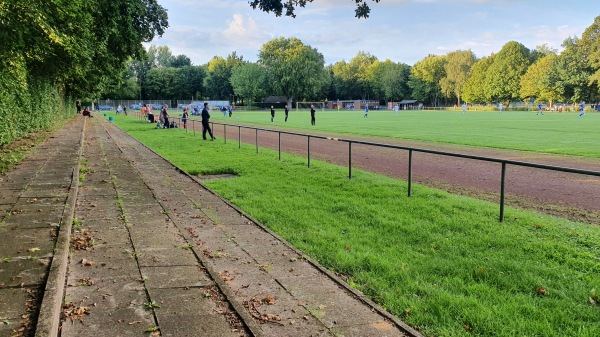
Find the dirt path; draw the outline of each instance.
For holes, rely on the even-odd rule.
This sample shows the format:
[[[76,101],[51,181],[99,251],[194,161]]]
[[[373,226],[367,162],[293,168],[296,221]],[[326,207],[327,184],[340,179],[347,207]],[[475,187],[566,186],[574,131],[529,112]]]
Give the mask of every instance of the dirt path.
[[[507,169],[506,200],[507,204],[514,207],[532,209],[585,222],[600,224],[600,177],[573,174],[509,165]],[[501,180],[501,164],[414,152],[412,177],[414,182],[460,194],[472,196],[499,203]],[[366,138],[343,135],[339,138],[350,138],[397,145],[506,159],[590,170],[600,170],[600,160],[526,152],[486,149],[392,139]],[[394,178],[407,179],[408,171],[408,152],[404,151],[364,145],[354,144],[352,148],[352,167],[386,175]],[[348,166],[348,143],[312,138],[310,152],[312,158],[343,166]],[[307,138],[293,135],[281,135],[281,151],[307,157]],[[278,134],[273,132],[258,131],[258,146],[278,150]],[[255,130],[241,129],[241,142],[254,144],[256,140]],[[238,128],[227,127],[227,136],[230,141],[238,141]],[[224,136],[223,126],[215,124],[214,133],[221,140]],[[325,136],[337,136],[321,134]]]

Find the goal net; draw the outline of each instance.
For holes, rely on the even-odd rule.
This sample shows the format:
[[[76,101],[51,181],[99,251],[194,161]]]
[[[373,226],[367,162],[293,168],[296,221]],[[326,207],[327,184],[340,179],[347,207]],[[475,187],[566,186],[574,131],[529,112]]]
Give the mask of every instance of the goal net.
[[[311,105],[313,105],[315,110],[319,110],[324,111],[325,107],[325,103],[323,102],[296,102],[296,109],[297,111],[301,109],[305,110],[309,110],[311,107]]]

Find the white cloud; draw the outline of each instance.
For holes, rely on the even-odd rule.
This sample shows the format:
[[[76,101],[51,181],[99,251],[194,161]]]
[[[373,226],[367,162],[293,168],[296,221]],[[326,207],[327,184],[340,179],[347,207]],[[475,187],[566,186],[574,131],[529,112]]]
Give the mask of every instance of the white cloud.
[[[227,44],[232,47],[236,47],[236,46],[248,48],[254,48],[259,49],[264,42],[269,36],[269,35],[260,28],[252,17],[239,14],[234,14],[231,20],[228,21],[228,26],[221,34]]]

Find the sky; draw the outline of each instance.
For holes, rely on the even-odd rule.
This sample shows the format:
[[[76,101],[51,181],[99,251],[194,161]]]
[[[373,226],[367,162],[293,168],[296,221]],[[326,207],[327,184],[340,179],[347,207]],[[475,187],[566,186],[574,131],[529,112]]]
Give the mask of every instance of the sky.
[[[148,44],[168,46],[174,55],[184,54],[189,57],[194,65],[205,64],[215,56],[225,57],[234,51],[246,60],[254,62],[258,59],[258,53],[263,44],[277,37],[295,37],[323,54],[327,65],[343,60],[348,61],[360,51],[370,53],[382,61],[387,59],[412,65],[430,54],[441,55],[457,50],[472,50],[479,58],[498,52],[505,43],[514,40],[531,49],[544,43],[560,51],[562,42],[569,37],[580,36],[600,13],[600,7],[595,0],[384,0],[377,3],[371,0],[366,0],[371,8],[370,18],[366,19],[355,19],[355,0],[315,0],[296,11],[296,18],[280,17],[251,8],[248,0],[157,0],[167,10],[169,17],[169,27],[161,38],[156,38]]]

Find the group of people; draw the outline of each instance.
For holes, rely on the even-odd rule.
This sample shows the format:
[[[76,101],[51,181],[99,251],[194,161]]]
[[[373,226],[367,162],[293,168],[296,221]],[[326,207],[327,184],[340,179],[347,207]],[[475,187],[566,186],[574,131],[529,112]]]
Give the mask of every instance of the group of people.
[[[316,125],[315,112],[316,112],[314,107],[315,106],[311,104],[310,110],[311,118],[311,125]],[[287,104],[284,108],[285,118],[285,122],[287,123],[289,115],[289,107]],[[272,105],[270,110],[271,116],[271,122],[274,123],[275,113],[274,105],[273,107]]]
[[[82,105],[80,101],[81,100],[77,100],[76,103],[77,114],[81,114],[85,117],[93,117],[91,113],[91,112],[87,106],[82,110]]]

